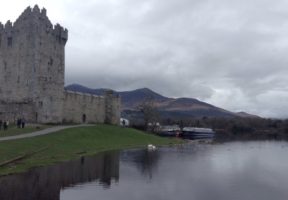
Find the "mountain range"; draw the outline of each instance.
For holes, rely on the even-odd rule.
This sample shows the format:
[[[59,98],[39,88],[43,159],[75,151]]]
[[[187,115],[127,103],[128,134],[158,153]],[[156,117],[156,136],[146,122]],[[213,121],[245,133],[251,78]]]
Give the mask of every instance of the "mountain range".
[[[195,117],[247,117],[254,118],[259,116],[249,114],[244,112],[239,112],[237,113],[226,110],[204,102],[198,100],[194,98],[171,98],[163,96],[147,88],[136,89],[136,90],[120,92],[113,91],[121,97],[121,106],[122,116],[127,117],[138,112],[138,108],[142,103],[148,99],[152,99],[156,108],[160,113],[162,118],[167,118],[176,119]],[[77,84],[72,84],[65,87],[65,89],[76,92],[87,93],[97,95],[102,95],[109,89],[93,89]]]

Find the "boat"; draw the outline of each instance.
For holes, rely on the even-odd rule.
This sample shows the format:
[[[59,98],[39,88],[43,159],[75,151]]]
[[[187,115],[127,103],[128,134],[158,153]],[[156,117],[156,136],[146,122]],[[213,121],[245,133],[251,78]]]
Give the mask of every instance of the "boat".
[[[215,136],[215,132],[210,128],[206,128],[190,127],[184,127],[182,130],[182,136],[183,138],[192,139],[200,139],[213,138]]]
[[[175,125],[171,126],[161,126],[160,131],[159,129],[158,135],[163,136],[172,137],[176,137],[180,136],[181,130],[179,126],[178,125]]]

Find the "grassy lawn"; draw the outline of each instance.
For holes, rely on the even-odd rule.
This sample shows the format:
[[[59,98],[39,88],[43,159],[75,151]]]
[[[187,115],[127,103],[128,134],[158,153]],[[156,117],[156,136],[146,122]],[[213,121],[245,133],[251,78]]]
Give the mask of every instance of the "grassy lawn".
[[[83,155],[91,155],[103,151],[128,148],[146,146],[147,144],[164,145],[174,144],[183,142],[178,139],[163,138],[142,132],[134,129],[117,127],[118,126],[100,125],[95,125],[97,126],[72,128],[60,131],[47,135],[30,138],[4,142],[0,142],[0,163],[31,152],[36,151],[44,147],[47,147],[47,149],[11,165],[0,167],[0,175],[1,175],[24,171],[32,167],[46,165],[62,161],[74,159]]]
[[[15,125],[11,125],[13,126],[9,126],[8,130],[4,131],[2,126],[2,129],[0,131],[0,137],[4,137],[18,135],[22,134],[29,133],[45,129],[50,127],[52,126],[44,125],[35,126],[29,125],[24,127],[26,128],[21,129],[23,128],[17,128],[17,126]]]

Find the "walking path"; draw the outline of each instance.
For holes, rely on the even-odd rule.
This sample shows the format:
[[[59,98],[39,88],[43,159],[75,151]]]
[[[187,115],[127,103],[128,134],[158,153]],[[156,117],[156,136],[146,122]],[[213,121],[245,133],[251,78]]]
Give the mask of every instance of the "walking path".
[[[61,126],[57,126],[49,128],[43,130],[37,131],[30,133],[23,134],[19,135],[3,137],[0,137],[0,142],[3,141],[13,140],[27,138],[38,136],[44,135],[56,132],[64,129],[71,128],[82,127],[87,126],[91,126],[93,125],[86,124],[83,124],[79,125],[73,125]]]

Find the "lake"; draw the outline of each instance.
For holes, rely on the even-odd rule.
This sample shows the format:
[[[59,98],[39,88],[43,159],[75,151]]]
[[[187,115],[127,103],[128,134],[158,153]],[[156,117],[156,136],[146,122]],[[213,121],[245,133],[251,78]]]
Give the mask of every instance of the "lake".
[[[288,196],[288,143],[284,141],[247,141],[245,142],[230,142],[215,144],[190,144],[174,147],[159,148],[155,151],[149,151],[145,149],[128,150],[120,152],[116,151],[103,153],[98,155],[47,167],[33,169],[26,173],[15,175],[0,177],[0,200],[93,200],[97,199],[104,200],[148,200],[173,200],[177,199],[184,200],[286,200]]]

